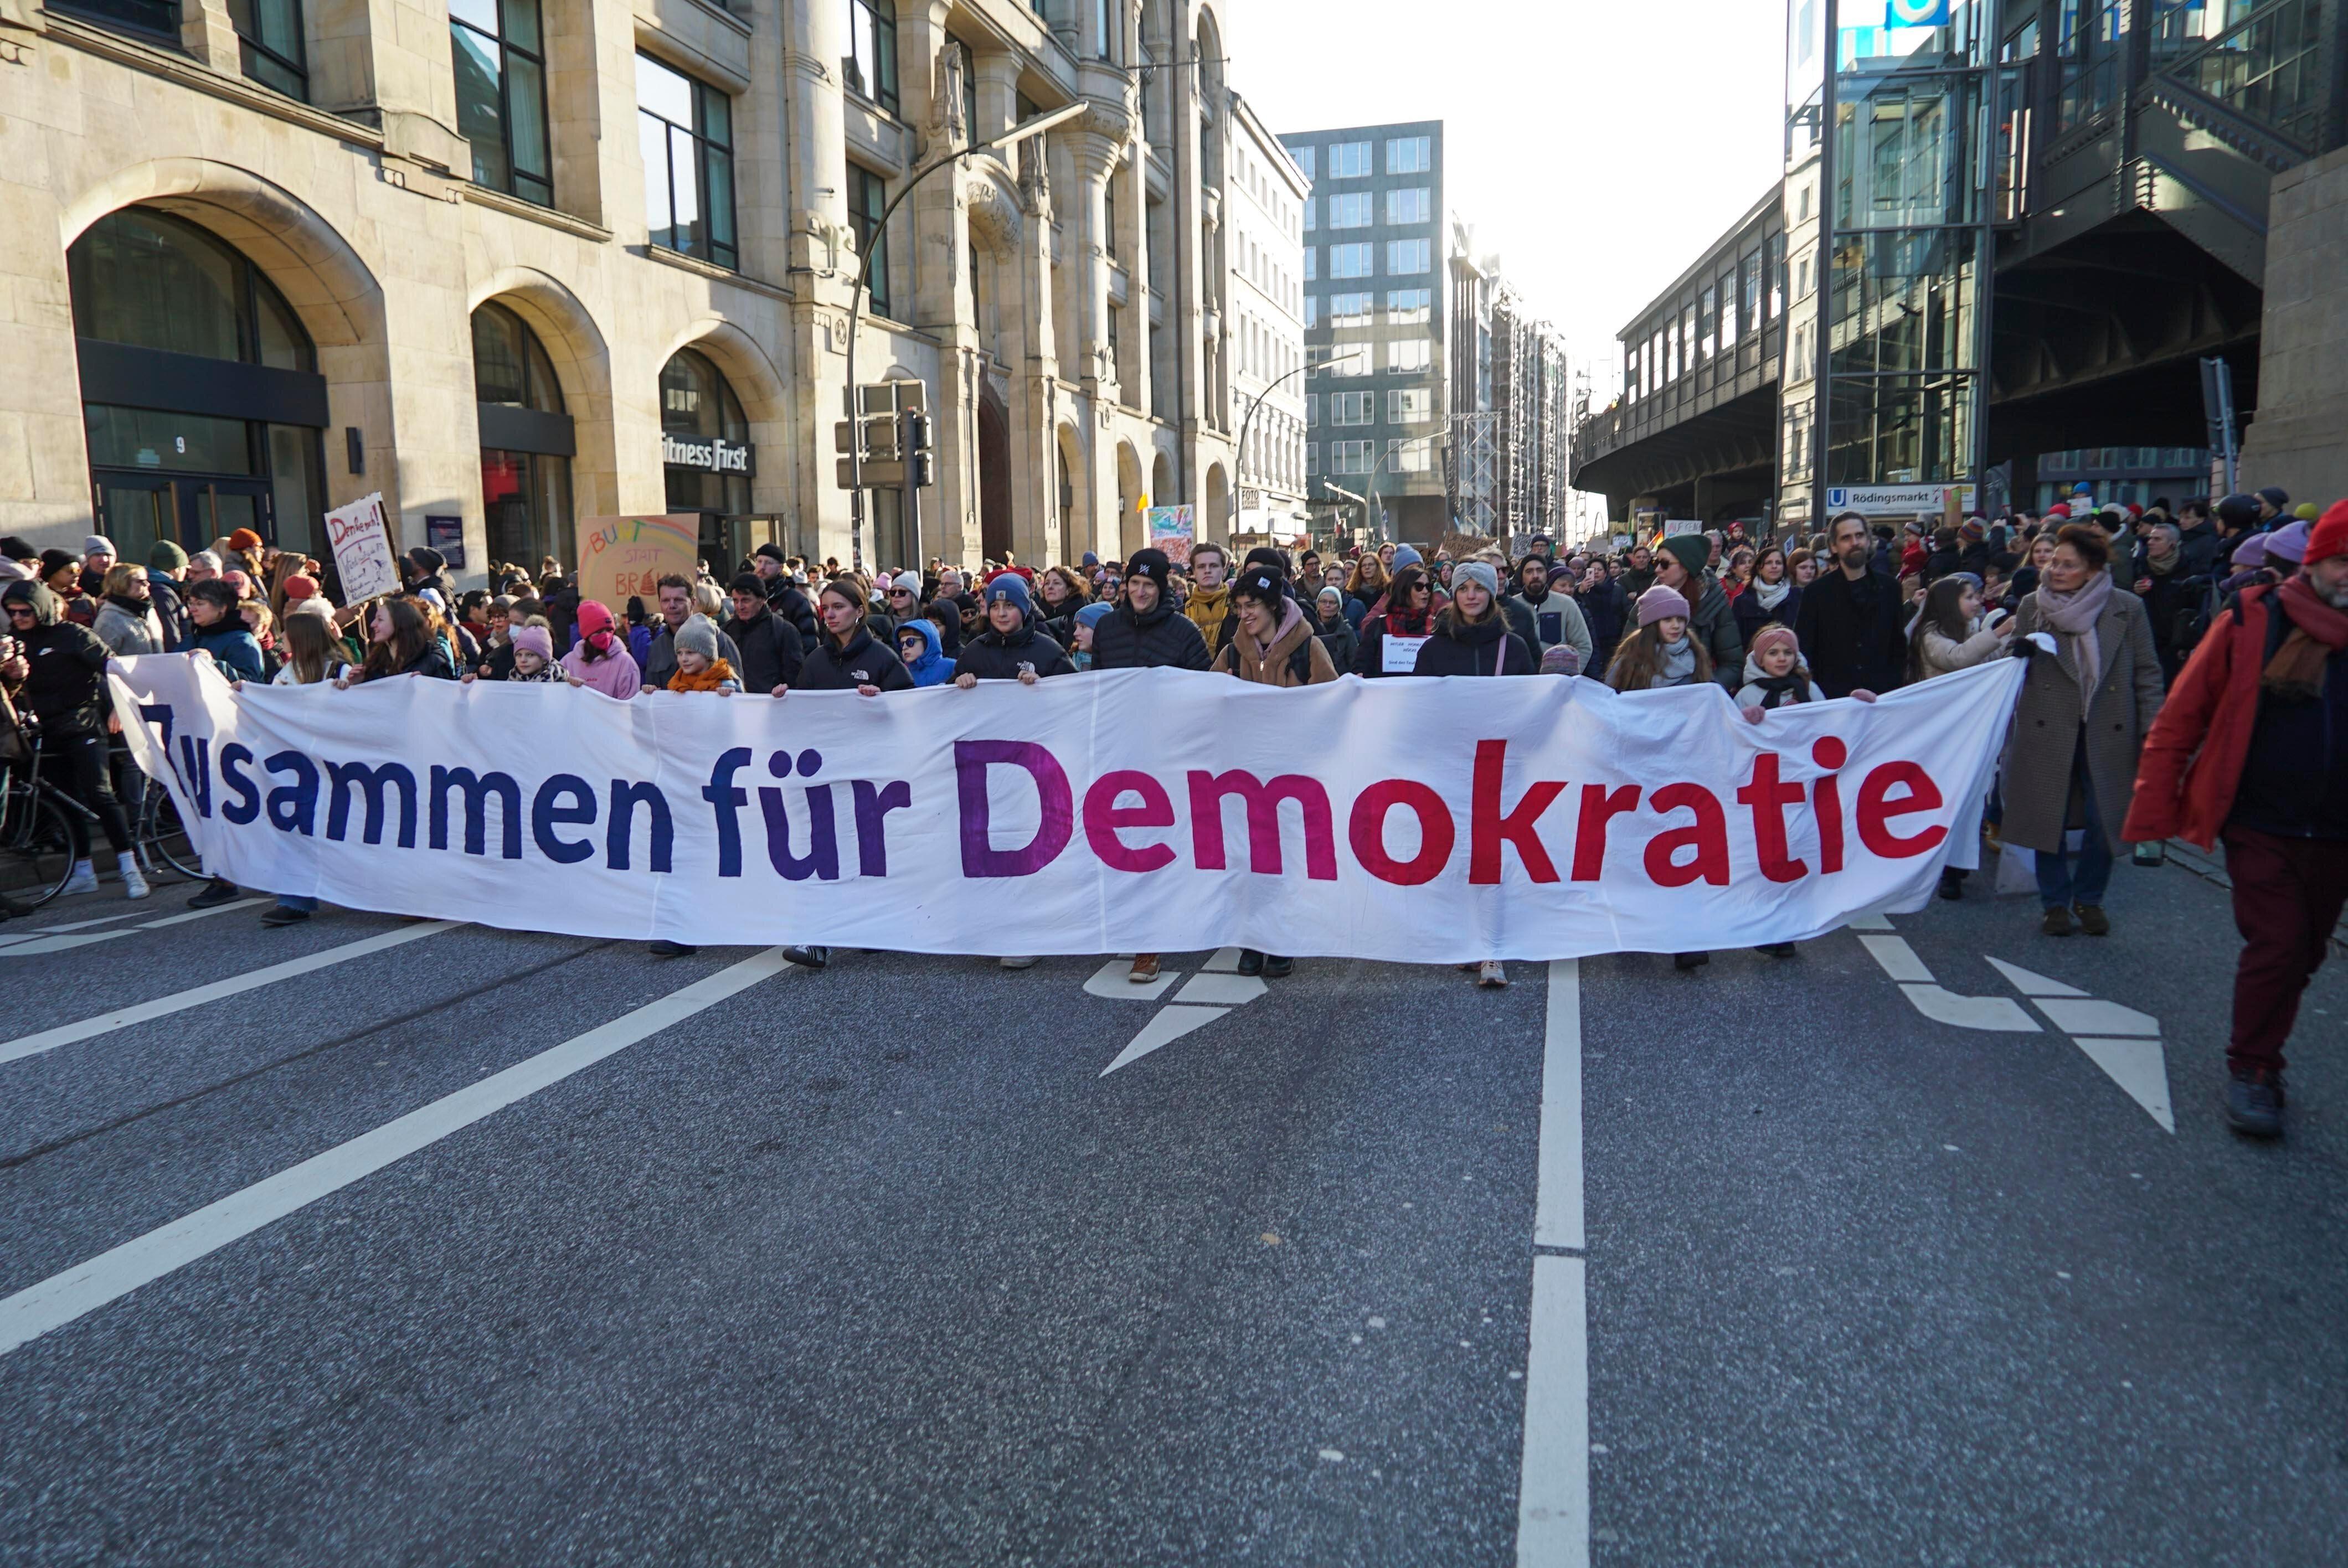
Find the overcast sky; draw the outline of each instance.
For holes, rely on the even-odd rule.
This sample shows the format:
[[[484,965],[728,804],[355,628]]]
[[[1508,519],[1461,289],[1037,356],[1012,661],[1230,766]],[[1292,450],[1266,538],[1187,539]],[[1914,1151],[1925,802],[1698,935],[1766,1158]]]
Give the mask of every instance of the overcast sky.
[[[1446,121],[1447,202],[1476,228],[1478,250],[1499,253],[1506,273],[1567,335],[1575,355],[1603,355],[1611,376],[1615,333],[1768,189],[1777,174],[1784,5],[1777,0],[1231,0],[1224,6],[1232,82],[1278,133],[1417,119]]]

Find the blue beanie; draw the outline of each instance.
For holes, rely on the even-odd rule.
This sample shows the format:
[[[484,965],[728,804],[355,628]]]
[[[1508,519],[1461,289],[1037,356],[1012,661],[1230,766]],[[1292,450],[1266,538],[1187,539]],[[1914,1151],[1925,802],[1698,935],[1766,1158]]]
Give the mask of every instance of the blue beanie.
[[[986,585],[983,599],[987,605],[1008,600],[1016,607],[1024,618],[1032,614],[1032,603],[1025,581],[1015,574],[1007,571],[998,575]]]
[[[1400,545],[1395,549],[1390,569],[1396,571],[1408,565],[1423,565],[1423,559],[1418,551],[1407,545]]]
[[[1114,606],[1108,602],[1097,600],[1086,604],[1077,611],[1074,619],[1077,625],[1097,628],[1100,622],[1113,613]]]
[[[1099,566],[1098,557],[1094,552],[1086,551],[1082,554],[1080,564],[1086,569]]]

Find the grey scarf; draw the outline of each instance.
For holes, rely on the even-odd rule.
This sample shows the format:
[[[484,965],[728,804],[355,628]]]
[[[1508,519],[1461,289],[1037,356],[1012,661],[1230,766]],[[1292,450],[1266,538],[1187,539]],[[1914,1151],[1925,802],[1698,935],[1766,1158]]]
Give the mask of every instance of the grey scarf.
[[[2039,617],[2069,641],[2082,693],[2083,713],[2090,703],[2101,675],[2100,645],[2096,625],[2110,600],[2114,585],[2108,571],[2098,571],[2077,591],[2065,595],[2043,586],[2035,593]]]
[[[1753,593],[1763,609],[1773,612],[1790,592],[1791,583],[1789,579],[1782,579],[1774,584],[1756,579],[1746,590]]]
[[[1695,667],[1694,647],[1692,639],[1684,634],[1677,642],[1661,644],[1662,657],[1658,673],[1652,681],[1653,690],[1683,686],[1693,682]]]

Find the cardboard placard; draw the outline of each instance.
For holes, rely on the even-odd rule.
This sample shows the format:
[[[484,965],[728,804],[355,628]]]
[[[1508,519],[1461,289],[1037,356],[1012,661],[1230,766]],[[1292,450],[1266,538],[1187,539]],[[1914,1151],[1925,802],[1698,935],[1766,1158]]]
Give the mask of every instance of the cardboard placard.
[[[598,600],[615,611],[623,610],[630,597],[642,598],[648,609],[656,599],[658,578],[673,574],[693,579],[697,567],[700,516],[685,514],[585,518],[577,525],[581,561],[577,579],[582,598]]]
[[[1419,651],[1429,639],[1426,636],[1404,637],[1387,634],[1381,641],[1381,673],[1387,675],[1408,675],[1414,672]]]
[[[1163,551],[1173,564],[1186,566],[1196,537],[1195,509],[1191,505],[1149,507],[1147,513],[1148,546]]]
[[[383,508],[380,492],[324,513],[324,521],[346,604],[358,604],[384,594],[399,592],[403,582]]]

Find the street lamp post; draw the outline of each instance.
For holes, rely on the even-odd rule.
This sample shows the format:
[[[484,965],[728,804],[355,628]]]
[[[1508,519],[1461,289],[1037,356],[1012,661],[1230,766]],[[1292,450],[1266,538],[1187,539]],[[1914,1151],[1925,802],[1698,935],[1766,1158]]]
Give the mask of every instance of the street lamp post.
[[[1252,397],[1243,419],[1238,450],[1243,477],[1249,436],[1254,416],[1270,394],[1287,380],[1325,366],[1327,360],[1315,362],[1309,360],[1269,383]],[[1233,526],[1240,512],[1239,498],[1240,484],[1232,487],[1231,508],[1227,522],[1227,538],[1237,529]]]
[[[973,142],[950,152],[914,172],[885,207],[872,232],[883,237],[892,214],[924,178],[973,152],[994,147],[1007,148],[1086,113],[1090,106],[1080,99],[1018,123],[998,135]],[[863,412],[857,405],[857,349],[862,305],[868,293],[870,245],[860,251],[851,298],[851,313],[847,351],[848,415],[853,425]],[[851,488],[851,555],[854,565],[861,570],[861,534],[864,517],[861,458],[861,430],[859,425],[850,446]],[[913,565],[918,570],[921,546],[917,536],[912,542]]]

